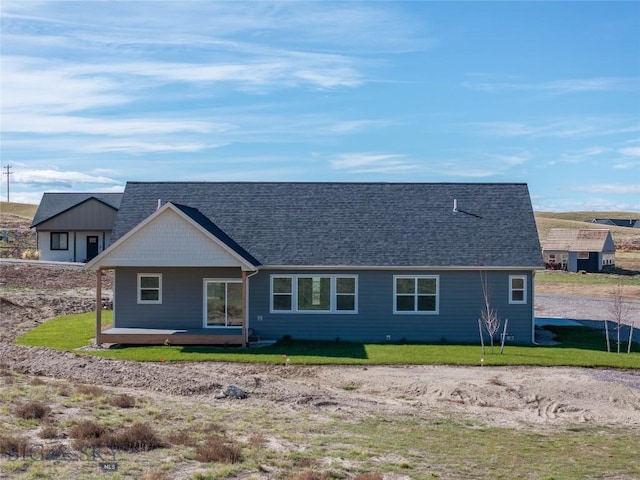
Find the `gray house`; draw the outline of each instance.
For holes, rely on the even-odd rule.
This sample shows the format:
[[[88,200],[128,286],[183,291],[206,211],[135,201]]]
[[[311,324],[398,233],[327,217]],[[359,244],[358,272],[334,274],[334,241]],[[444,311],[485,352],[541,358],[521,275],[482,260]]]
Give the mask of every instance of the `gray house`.
[[[244,344],[253,339],[272,340],[283,338],[377,342],[478,341],[478,317],[483,301],[481,274],[487,277],[492,303],[502,318],[509,318],[509,333],[519,344],[532,342],[534,322],[533,275],[543,264],[527,184],[283,183],[130,183],[126,186],[109,248],[86,266],[98,272],[98,283],[103,270],[115,270],[113,327],[102,332],[100,309],[97,313],[97,342],[102,343]]]
[[[44,193],[30,228],[36,229],[37,245],[41,260],[73,262],[86,262],[92,259],[105,249],[109,242],[115,219],[123,194],[119,193]]]

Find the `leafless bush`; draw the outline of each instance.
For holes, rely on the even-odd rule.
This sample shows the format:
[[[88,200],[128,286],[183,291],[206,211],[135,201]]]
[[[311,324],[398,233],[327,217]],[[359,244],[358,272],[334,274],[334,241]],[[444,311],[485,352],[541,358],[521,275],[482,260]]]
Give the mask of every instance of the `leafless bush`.
[[[357,475],[352,479],[354,480],[383,480],[383,475],[379,473],[364,473],[366,474],[361,474]]]
[[[110,398],[109,401],[110,405],[121,408],[131,408],[135,407],[136,401],[135,397],[127,394],[121,394]]]
[[[32,386],[38,386],[45,385],[46,383],[44,380],[39,377],[35,377],[31,379],[32,380],[28,383]]]
[[[196,445],[197,442],[195,437],[190,430],[181,430],[170,433],[166,436],[166,440],[173,445],[180,445],[192,447]]]
[[[13,457],[25,457],[28,453],[31,447],[29,440],[25,437],[21,436],[6,436],[4,437],[0,437],[0,454],[4,456]]]
[[[60,434],[58,430],[55,426],[51,425],[47,425],[42,427],[38,435],[40,438],[45,439],[52,439],[59,438]]]
[[[83,395],[89,397],[98,397],[103,396],[107,393],[102,387],[95,385],[80,384],[76,386],[76,391],[79,395]]]
[[[15,384],[15,378],[12,376],[6,376],[5,375],[4,380],[5,385],[11,385]]]
[[[164,447],[165,444],[153,428],[146,424],[140,423],[134,423],[131,427],[125,428],[108,435],[105,441],[105,445],[112,448],[122,450],[133,452],[147,451],[152,449]]]
[[[19,417],[25,419],[42,419],[46,417],[50,412],[50,408],[46,405],[39,401],[29,401],[29,402],[19,405],[15,408],[15,414]]]
[[[307,470],[302,472],[286,478],[289,480],[328,480],[329,476],[325,473],[316,472],[311,470]]]
[[[91,420],[82,420],[71,427],[68,433],[71,438],[79,440],[90,440],[89,445],[97,445],[100,443],[95,440],[100,440],[107,431],[106,427]]]
[[[241,448],[230,440],[219,436],[211,436],[206,438],[204,442],[198,445],[195,450],[195,459],[200,462],[207,463],[211,462],[226,463],[240,463],[243,459]]]
[[[252,434],[248,437],[248,442],[251,447],[256,448],[261,448],[265,445],[266,441],[266,439],[262,433],[257,432]]]

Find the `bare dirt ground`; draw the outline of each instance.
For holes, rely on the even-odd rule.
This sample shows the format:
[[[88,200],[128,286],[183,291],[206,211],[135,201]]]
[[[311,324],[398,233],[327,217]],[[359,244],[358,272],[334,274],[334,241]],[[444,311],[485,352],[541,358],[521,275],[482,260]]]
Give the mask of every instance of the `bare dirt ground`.
[[[94,275],[74,267],[49,266],[17,263],[0,263],[0,363],[16,372],[138,390],[150,394],[202,397],[214,397],[224,385],[234,384],[251,393],[243,408],[254,408],[265,411],[275,407],[303,412],[334,411],[349,412],[356,416],[372,413],[427,415],[450,414],[473,417],[492,425],[516,428],[529,427],[544,429],[577,423],[605,426],[640,426],[640,370],[618,371],[599,369],[561,368],[413,366],[397,367],[289,366],[194,363],[168,364],[136,363],[13,345],[10,340],[44,320],[61,314],[93,310],[95,300]],[[539,306],[546,316],[554,316],[553,298]],[[110,295],[110,279],[106,278],[104,287],[105,297]],[[589,308],[590,313],[606,307],[600,303]],[[580,318],[578,309],[571,318]]]

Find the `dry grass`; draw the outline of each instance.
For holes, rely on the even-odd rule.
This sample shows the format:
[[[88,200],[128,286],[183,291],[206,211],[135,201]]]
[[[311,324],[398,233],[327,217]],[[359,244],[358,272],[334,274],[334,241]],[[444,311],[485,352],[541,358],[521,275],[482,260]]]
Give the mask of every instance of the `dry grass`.
[[[329,475],[325,473],[318,472],[310,470],[305,470],[305,471],[295,474],[292,476],[287,477],[287,480],[329,480]]]
[[[76,393],[83,396],[90,397],[94,398],[99,397],[106,395],[105,389],[99,386],[95,385],[82,384],[75,387]]]
[[[383,480],[383,475],[379,473],[367,473],[365,474],[361,474],[357,475],[352,479],[355,480]]]
[[[53,439],[60,438],[60,435],[61,436],[59,431],[55,426],[51,425],[47,425],[42,427],[38,434],[39,437],[43,439]]]
[[[213,462],[222,463],[238,463],[243,461],[242,449],[232,441],[224,437],[218,436],[208,436],[203,442],[196,446],[195,453],[195,459],[200,462],[207,463]]]
[[[48,416],[50,412],[50,408],[46,405],[39,401],[31,401],[17,406],[14,411],[15,415],[23,419],[37,419],[41,420]]]
[[[106,439],[105,445],[114,449],[123,450],[131,452],[140,452],[165,447],[165,443],[152,427],[144,423],[135,423],[130,427],[122,429],[108,435]]]
[[[119,394],[109,399],[109,404],[116,407],[121,408],[131,408],[135,407],[136,403],[136,399],[132,396],[127,394]]]
[[[12,458],[24,457],[28,455],[31,445],[27,437],[21,436],[4,436],[0,438],[0,455]]]

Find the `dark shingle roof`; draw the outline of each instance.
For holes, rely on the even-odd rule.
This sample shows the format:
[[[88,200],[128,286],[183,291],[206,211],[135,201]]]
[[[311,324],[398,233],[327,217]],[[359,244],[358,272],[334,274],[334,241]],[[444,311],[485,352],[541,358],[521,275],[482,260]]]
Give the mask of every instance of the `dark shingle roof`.
[[[115,209],[118,210],[124,193],[44,193],[33,220],[31,227],[35,226],[71,209],[72,208],[92,198],[94,198]]]
[[[155,183],[129,182],[126,188],[111,240],[116,241],[157,209],[159,200],[190,207],[205,217],[263,265],[366,266],[460,266],[533,267],[542,266],[539,242],[527,184],[322,183]],[[464,213],[453,213],[454,198],[460,210],[479,215],[480,219]]]

